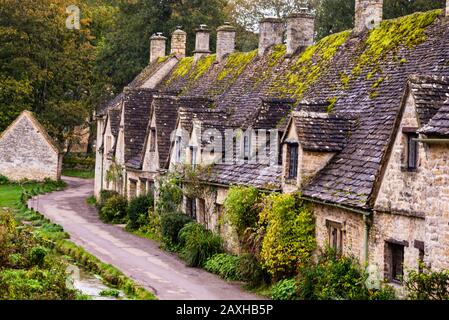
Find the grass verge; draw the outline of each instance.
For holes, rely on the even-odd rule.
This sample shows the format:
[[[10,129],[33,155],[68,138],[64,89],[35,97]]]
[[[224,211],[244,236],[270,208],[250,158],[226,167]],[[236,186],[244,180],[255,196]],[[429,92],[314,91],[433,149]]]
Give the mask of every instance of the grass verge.
[[[31,184],[24,188],[20,187],[15,189],[18,194],[10,197],[10,202],[14,199],[18,199],[14,208],[15,216],[18,221],[33,227],[33,232],[38,239],[49,248],[53,249],[59,253],[70,257],[78,264],[82,266],[86,269],[101,276],[107,285],[111,286],[124,291],[130,299],[145,300],[155,300],[156,298],[152,293],[141,287],[134,282],[113,266],[102,262],[96,257],[69,240],[69,235],[65,232],[61,226],[53,223],[38,212],[28,208],[27,201],[32,197],[36,195],[50,192],[60,190],[66,186],[62,183],[56,182],[47,182],[43,184],[35,183]],[[4,193],[10,193],[11,188],[7,186],[0,187],[0,199]]]

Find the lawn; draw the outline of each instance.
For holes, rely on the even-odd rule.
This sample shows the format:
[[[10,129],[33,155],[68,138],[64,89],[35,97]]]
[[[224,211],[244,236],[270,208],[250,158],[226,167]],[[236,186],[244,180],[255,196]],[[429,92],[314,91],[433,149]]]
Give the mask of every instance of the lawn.
[[[21,186],[17,185],[0,185],[0,208],[5,207],[9,207],[11,208],[15,206],[20,199],[22,188]]]
[[[80,178],[85,179],[93,179],[95,175],[95,174],[94,170],[73,169],[72,169],[64,169],[63,168],[62,173],[63,176]]]

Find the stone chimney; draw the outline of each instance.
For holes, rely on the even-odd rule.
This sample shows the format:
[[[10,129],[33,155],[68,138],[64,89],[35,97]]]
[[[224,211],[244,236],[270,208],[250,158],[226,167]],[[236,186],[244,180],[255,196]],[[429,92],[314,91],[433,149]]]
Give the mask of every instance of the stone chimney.
[[[304,9],[300,9],[300,12],[291,15],[287,17],[287,55],[292,55],[300,48],[304,48],[309,46],[313,44],[314,36],[314,29],[315,15],[309,12],[310,11],[306,8]]]
[[[206,25],[200,25],[200,26],[196,31],[196,42],[194,54],[194,61],[197,61],[202,57],[211,53],[210,48],[210,31],[207,27]]]
[[[274,45],[283,43],[284,25],[281,19],[273,18],[265,18],[260,22],[259,39],[259,48],[258,52],[259,56],[263,56],[268,48]]]
[[[225,22],[225,24],[217,29],[217,47],[216,51],[217,55],[217,62],[221,62],[225,56],[234,52],[235,50],[236,32],[236,28],[233,27],[229,22]]]
[[[162,35],[162,33],[158,33],[153,35],[150,39],[150,63],[152,63],[156,61],[160,58],[165,56],[166,54],[166,42],[167,38]]]
[[[449,16],[449,0],[446,0],[446,8],[445,15],[448,16]]]
[[[175,55],[183,59],[186,55],[186,47],[187,33],[181,29],[179,25],[176,30],[172,33],[171,46],[171,54]]]
[[[383,10],[383,0],[356,0],[355,5],[355,32],[359,33],[365,30],[370,30],[379,26],[382,20]]]

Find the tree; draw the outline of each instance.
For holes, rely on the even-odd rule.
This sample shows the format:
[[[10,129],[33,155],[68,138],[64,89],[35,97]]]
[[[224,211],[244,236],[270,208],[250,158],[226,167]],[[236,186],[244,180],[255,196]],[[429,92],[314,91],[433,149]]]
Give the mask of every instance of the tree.
[[[195,37],[195,29],[201,24],[207,24],[212,31],[211,42],[211,48],[215,47],[215,29],[225,21],[224,9],[226,4],[225,0],[196,0],[192,1],[178,0],[164,0],[160,1],[152,0],[138,0],[130,2],[124,2],[119,5],[119,11],[116,22],[116,30],[105,37],[104,41],[100,44],[97,62],[98,73],[106,76],[113,91],[118,92],[126,85],[149,63],[149,40],[152,34],[161,32],[168,37],[179,25],[188,33],[187,52],[192,53],[194,49]]]
[[[90,19],[81,19],[81,30],[69,30],[66,26],[66,8],[73,4],[81,6],[80,2],[69,0],[25,0],[21,1],[3,0],[0,4],[0,112],[0,132],[23,110],[28,109],[35,112],[42,123],[46,126],[50,133],[62,146],[71,135],[76,127],[84,124],[89,115],[90,108],[87,102],[90,92],[89,90],[92,82],[91,71],[94,58],[94,48],[91,43],[93,39],[89,29]]]

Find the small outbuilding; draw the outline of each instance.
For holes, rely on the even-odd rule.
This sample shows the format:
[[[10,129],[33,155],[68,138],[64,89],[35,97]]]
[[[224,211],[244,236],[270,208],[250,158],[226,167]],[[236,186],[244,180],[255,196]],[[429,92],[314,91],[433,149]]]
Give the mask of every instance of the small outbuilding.
[[[32,113],[28,111],[24,111],[4,132],[0,133],[0,174],[13,181],[17,181],[25,179],[32,180],[41,181],[47,178],[54,180],[59,180],[61,176],[62,164],[62,155],[61,151],[42,125],[38,121]]]

